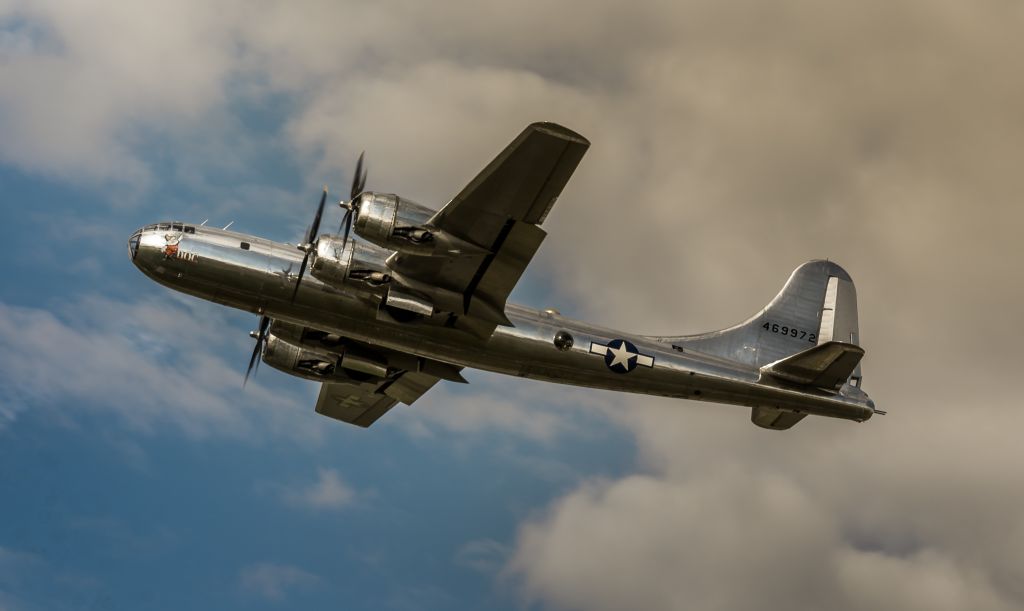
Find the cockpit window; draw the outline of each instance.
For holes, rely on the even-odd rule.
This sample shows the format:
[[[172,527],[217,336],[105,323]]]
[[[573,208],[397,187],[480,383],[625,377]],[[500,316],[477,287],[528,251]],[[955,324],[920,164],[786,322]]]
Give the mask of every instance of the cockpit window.
[[[138,252],[139,243],[140,239],[140,232],[137,232],[130,237],[128,244],[130,257],[133,261]]]
[[[179,223],[174,223],[176,224],[172,224],[171,229],[175,231],[182,231],[183,229],[183,225]]]
[[[193,226],[185,226],[184,229],[184,233],[189,234],[194,234],[195,232],[195,227]]]
[[[151,224],[153,225],[148,225],[144,227],[143,231],[150,231],[158,229],[156,224]]]
[[[171,226],[170,223],[161,223],[157,226],[159,230],[169,230]]]

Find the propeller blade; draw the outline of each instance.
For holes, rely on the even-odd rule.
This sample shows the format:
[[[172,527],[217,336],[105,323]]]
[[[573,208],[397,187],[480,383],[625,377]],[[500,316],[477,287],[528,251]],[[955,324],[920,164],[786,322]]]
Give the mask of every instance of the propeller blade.
[[[364,189],[366,180],[366,172],[363,167],[365,151],[359,156],[353,178],[350,194],[350,201],[355,199],[358,195],[362,193]]]
[[[345,227],[349,217],[352,211],[351,206],[347,206],[346,211],[343,216],[341,222],[339,226],[338,233],[342,233]]]
[[[343,231],[343,248],[347,245],[347,241],[349,237],[354,216],[358,213],[358,209],[357,198],[364,192],[367,176],[367,172],[364,166],[364,161],[365,151],[359,155],[353,177],[350,193],[350,199],[346,206],[347,210],[342,220],[339,231]]]
[[[300,268],[298,276],[291,300],[292,304],[295,301],[304,273],[306,269],[309,257],[309,252],[306,252],[303,258]]]
[[[266,332],[270,323],[270,318],[264,315],[260,319],[258,333],[255,346],[249,362],[243,383],[244,388],[250,375],[253,371],[255,366],[258,370],[258,361],[262,347],[266,339]]]
[[[343,219],[342,223],[344,231],[343,232],[343,241],[342,248],[344,249],[347,244],[351,228],[352,222],[353,213],[351,207],[346,213]]]
[[[308,263],[309,256],[313,248],[313,242],[317,237],[328,192],[327,186],[325,184],[323,191],[313,222],[308,229],[306,234],[304,243],[299,247],[305,252],[291,300],[294,302]]]
[[[308,244],[312,243],[317,236],[328,191],[327,187],[325,185],[323,191],[314,220],[307,233],[305,243]]]

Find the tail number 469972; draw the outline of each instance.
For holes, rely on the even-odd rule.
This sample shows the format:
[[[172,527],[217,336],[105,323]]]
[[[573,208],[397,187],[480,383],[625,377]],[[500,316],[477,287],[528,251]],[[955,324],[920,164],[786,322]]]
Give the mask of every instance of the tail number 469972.
[[[773,333],[785,335],[795,338],[808,341],[810,343],[816,343],[817,339],[817,334],[802,330],[786,325],[782,325],[775,322],[765,322],[762,326],[762,328]]]

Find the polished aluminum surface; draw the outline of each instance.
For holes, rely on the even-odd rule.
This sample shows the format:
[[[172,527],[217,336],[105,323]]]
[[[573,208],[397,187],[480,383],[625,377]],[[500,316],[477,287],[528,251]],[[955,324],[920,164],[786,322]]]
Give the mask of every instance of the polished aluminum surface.
[[[132,234],[128,244],[131,261],[151,279],[178,291],[273,319],[262,357],[273,367],[307,379],[325,381],[316,408],[319,413],[367,427],[399,401],[410,403],[441,379],[464,383],[460,369],[467,367],[564,384],[750,406],[754,424],[771,429],[788,429],[809,413],[864,422],[878,411],[863,390],[855,289],[850,276],[830,261],[811,261],[796,268],[776,298],[753,317],[734,327],[698,335],[649,337],[601,327],[561,316],[555,309],[539,311],[505,301],[547,234],[539,227],[590,145],[586,139],[561,125],[531,124],[442,209],[434,213],[391,194],[364,193],[351,203],[356,231],[382,246],[324,234],[301,248],[231,231],[176,222],[149,225]],[[306,251],[310,253],[310,273],[296,286]],[[428,239],[430,232],[434,247],[417,251]]]
[[[647,394],[742,405],[772,407],[861,421],[871,418],[874,406],[859,389],[847,384],[839,394],[763,381],[759,366],[782,353],[778,343],[758,343],[757,323],[769,315],[800,315],[808,299],[802,286],[798,296],[781,295],[766,310],[746,323],[727,330],[694,336],[649,337],[613,330],[510,303],[505,312],[513,327],[499,326],[487,340],[439,326],[390,321],[377,316],[379,298],[339,289],[313,278],[304,280],[294,303],[290,300],[302,253],[296,247],[230,231],[190,225],[192,232],[173,230],[169,228],[140,230],[134,263],[149,277],[170,288],[243,310],[264,313],[277,320],[329,332],[370,344],[451,364],[546,381]],[[591,352],[591,344],[607,345],[617,339],[627,339],[641,355],[653,359],[653,367],[637,367],[624,375],[609,368],[604,360]],[[839,267],[827,262],[812,262],[795,271],[787,287],[800,278],[815,279]],[[564,351],[553,342],[560,331],[573,335],[573,345]]]
[[[427,226],[428,221],[435,211],[404,198],[390,193],[362,193],[356,204],[354,229],[357,234],[372,243],[383,248],[416,254],[430,255],[435,253],[437,247]]]

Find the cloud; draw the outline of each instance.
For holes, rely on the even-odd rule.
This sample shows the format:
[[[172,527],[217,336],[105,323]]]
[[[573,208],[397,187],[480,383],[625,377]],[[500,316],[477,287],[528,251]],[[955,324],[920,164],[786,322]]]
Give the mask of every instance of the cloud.
[[[102,585],[91,575],[67,569],[61,562],[52,562],[42,555],[0,546],[0,611],[34,611],[39,609],[66,608],[57,601],[74,600],[93,600],[93,608],[110,599],[102,592]],[[39,596],[44,593],[45,603]]]
[[[290,593],[296,591],[306,591],[316,586],[322,579],[318,576],[295,566],[265,562],[245,566],[240,570],[238,579],[239,587],[243,592],[263,598],[270,601],[284,601]]]
[[[245,410],[239,407],[241,365],[232,365],[214,354],[220,349],[235,353],[243,364],[246,353],[244,336],[235,338],[223,332],[228,326],[225,311],[193,300],[157,299],[123,302],[90,295],[68,305],[65,312],[57,314],[41,309],[0,304],[0,382],[3,386],[0,412],[8,425],[28,408],[40,409],[57,422],[74,423],[75,410],[94,410],[117,414],[122,422],[140,431],[153,432],[168,423],[189,436],[201,438],[214,434],[232,437],[249,437],[275,430],[297,439],[316,440],[320,432],[285,406],[308,409],[316,399],[289,396],[258,383],[247,386]]]
[[[510,551],[508,546],[492,539],[485,538],[468,541],[457,550],[455,557],[455,563],[482,573],[496,574],[507,562]]]
[[[411,99],[404,96],[424,93],[388,85],[405,82],[406,66],[424,87],[437,91],[417,102],[448,113],[446,101],[453,98],[427,79],[444,77],[453,59],[468,67],[467,76],[477,75],[476,94],[492,91],[490,101],[510,109],[515,98],[493,96],[510,85],[523,88],[507,92],[529,96],[543,80],[551,86],[555,77],[597,79],[620,71],[634,49],[645,48],[659,22],[651,13],[618,7],[587,11],[585,19],[571,4],[555,10],[550,4],[534,1],[508,8],[498,4],[481,13],[477,4],[459,1],[440,9],[399,3],[264,2],[257,11],[244,2],[222,2],[215,7],[193,0],[140,7],[89,2],[74,4],[17,0],[0,5],[0,127],[6,136],[0,146],[0,161],[23,169],[79,183],[129,185],[137,194],[161,179],[153,167],[162,161],[184,171],[175,178],[186,181],[190,172],[203,169],[184,156],[157,159],[152,150],[155,143],[186,151],[217,167],[266,146],[266,137],[227,149],[221,141],[237,139],[246,132],[237,122],[247,101],[259,106],[274,95],[311,109],[296,145],[304,147],[321,108],[332,100],[353,100],[357,106],[380,104],[404,117]],[[646,27],[648,36],[628,44],[610,45],[607,34],[628,27]],[[531,32],[534,44],[524,46],[522,36],[510,36],[510,27]],[[569,31],[555,24],[571,17],[579,26]],[[337,23],[360,23],[339,37]],[[527,66],[545,65],[547,74],[538,77]],[[481,108],[470,98],[461,99],[462,109]],[[466,27],[450,27],[457,15]],[[387,41],[378,36],[383,29],[390,33]],[[541,21],[530,8],[546,14]],[[484,114],[494,118],[497,107]],[[426,128],[429,121],[411,123]],[[361,146],[352,141],[346,151]]]
[[[295,108],[279,134],[313,175],[341,173],[365,146],[370,156],[370,188],[397,192],[436,206],[456,192],[530,120],[559,120],[588,136],[594,144],[545,226],[550,235],[530,268],[586,318],[635,333],[684,333],[724,327],[748,317],[772,297],[793,268],[810,257],[838,259],[858,283],[866,389],[890,415],[861,425],[810,418],[785,434],[756,430],[743,409],[629,397],[608,412],[637,438],[641,472],[576,487],[522,527],[508,566],[528,595],[550,606],[595,608],[626,606],[708,608],[1010,608],[1024,606],[1019,550],[1024,548],[1020,464],[1017,319],[1024,308],[1024,286],[1019,281],[1023,122],[1021,5],[1008,2],[727,3],[689,0],[672,4],[503,3],[483,10],[462,2],[423,6],[384,2],[268,4],[239,18],[238,6],[168,8],[160,28],[133,8],[107,7],[90,15],[65,3],[13,5],[0,34],[0,127],[6,135],[0,154],[9,164],[79,180],[151,181],[139,125],[178,135],[218,129],[234,95],[286,95]],[[142,329],[118,331],[109,319],[130,320],[140,314],[101,300],[119,317],[5,307],[0,313],[0,370],[5,371],[0,417],[15,418],[29,398],[111,400],[141,427],[167,422],[195,433],[247,429],[227,394],[214,391],[232,369],[199,344],[175,353],[160,329],[193,327],[198,319],[149,304]],[[517,391],[509,398],[439,388],[400,414],[412,433],[510,431],[523,438],[552,442],[572,421],[550,416],[546,391]],[[629,246],[612,256],[599,244],[610,239]],[[339,37],[337,23],[361,23]],[[135,382],[157,390],[139,397]]]
[[[600,417],[607,405],[607,399],[581,389],[560,389],[544,384],[481,372],[470,372],[471,381],[468,386],[445,384],[438,385],[411,406],[401,408],[394,414],[393,424],[416,436],[449,435],[453,434],[470,435],[493,431],[547,444],[566,434],[588,434],[588,428],[579,425],[583,418]]]
[[[31,570],[45,564],[42,558],[35,554],[20,551],[0,546],[0,585],[18,585]]]
[[[133,147],[140,132],[169,130],[199,117],[223,100],[223,84],[232,64],[231,42],[224,35],[226,23],[218,20],[216,9],[200,2],[165,3],[147,7],[98,3],[26,2],[7,2],[0,13],[0,28],[7,43],[0,67],[0,125],[5,135],[0,151],[0,159],[26,169],[75,180],[122,182],[145,186],[152,173]]]
[[[32,582],[34,575],[40,573],[42,569],[47,568],[44,560],[36,554],[27,553],[0,546],[0,611],[13,611],[31,608],[22,597],[16,594],[21,590],[26,589],[26,584]]]
[[[813,492],[783,477],[712,469],[704,476],[685,481],[668,481],[655,477],[633,476],[614,482],[591,483],[561,500],[544,519],[524,527],[510,570],[523,576],[526,594],[561,608],[618,609],[631,605],[651,609],[829,608],[834,609],[1018,609],[1017,601],[998,588],[988,574],[946,550],[927,547],[904,554],[857,548],[856,542],[844,537],[841,518],[815,498]]]
[[[357,498],[354,490],[344,483],[336,470],[327,468],[319,468],[317,481],[308,486],[297,488],[283,488],[281,492],[283,499],[291,505],[313,510],[337,510],[350,504]]]
[[[902,402],[899,414],[858,426],[827,420],[806,421],[787,435],[752,428],[739,408],[706,406],[692,408],[668,401],[634,403],[630,420],[645,464],[644,473],[583,484],[523,525],[504,573],[519,579],[524,595],[560,608],[619,608],[628,601],[645,608],[762,608],[905,609],[1018,609],[1024,599],[1021,568],[1016,558],[1024,541],[1024,481],[1018,472],[1000,467],[1020,459],[1013,426],[992,415],[1016,402],[1009,391],[967,411],[929,399]],[[992,420],[978,421],[979,408]]]
[[[1024,478],[1004,465],[1021,462],[1013,432],[1024,422],[1012,386],[1019,360],[1007,332],[1024,301],[1016,267],[1020,251],[1015,232],[1024,220],[1015,202],[1024,182],[1003,160],[1019,158],[1022,125],[1016,118],[1024,93],[1014,77],[1021,42],[1006,33],[1007,21],[1019,24],[1020,10],[993,2],[991,12],[963,11],[953,5],[875,4],[847,8],[793,1],[749,10],[690,1],[667,17],[681,33],[674,43],[648,50],[632,79],[615,93],[595,92],[590,99],[605,123],[582,131],[595,143],[546,226],[550,235],[533,270],[546,265],[566,296],[583,304],[587,319],[641,333],[687,333],[725,327],[750,315],[770,299],[796,264],[813,257],[835,258],[851,272],[859,288],[866,390],[891,414],[860,425],[810,418],[781,436],[753,428],[744,409],[627,397],[613,415],[634,433],[643,464],[640,474],[580,486],[522,526],[507,571],[520,579],[525,595],[558,608],[740,608],[1019,608],[1024,602],[1023,578],[1014,555],[1024,540]],[[612,257],[593,245],[593,236],[612,236],[631,247]]]

